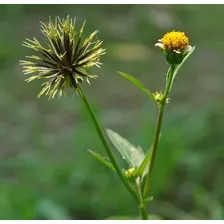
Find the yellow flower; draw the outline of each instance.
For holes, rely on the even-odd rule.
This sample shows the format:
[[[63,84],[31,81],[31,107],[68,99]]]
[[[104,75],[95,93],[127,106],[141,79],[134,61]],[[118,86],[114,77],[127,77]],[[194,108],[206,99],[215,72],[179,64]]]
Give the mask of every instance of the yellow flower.
[[[173,31],[164,35],[161,41],[164,46],[165,50],[169,50],[169,49],[177,51],[181,51],[186,46],[189,44],[189,41],[187,37],[186,37],[184,32],[174,31]]]
[[[166,56],[167,61],[169,64],[176,65],[180,64],[182,61],[187,52],[189,52],[192,48],[189,44],[189,40],[187,36],[186,36],[184,32],[177,31],[173,31],[165,34],[162,39],[158,39],[159,43],[155,44],[155,46],[158,46],[163,51]]]

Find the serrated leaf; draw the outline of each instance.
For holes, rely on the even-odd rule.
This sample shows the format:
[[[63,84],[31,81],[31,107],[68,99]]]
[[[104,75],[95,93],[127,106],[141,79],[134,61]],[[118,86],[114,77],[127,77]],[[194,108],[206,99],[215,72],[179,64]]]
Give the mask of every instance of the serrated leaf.
[[[126,160],[130,167],[139,167],[144,159],[145,157],[144,151],[140,148],[142,147],[136,147],[133,145],[127,140],[115,132],[109,129],[107,129],[107,132],[108,136],[113,144],[120,153],[122,157],[122,158]]]
[[[115,172],[116,172],[116,171],[113,165],[109,159],[105,157],[104,157],[97,153],[91,150],[87,150],[88,152],[96,158],[107,166]]]
[[[118,72],[119,74],[130,81],[134,84],[140,89],[144,92],[151,98],[153,99],[153,96],[151,92],[144,87],[142,83],[132,76],[122,72]]]

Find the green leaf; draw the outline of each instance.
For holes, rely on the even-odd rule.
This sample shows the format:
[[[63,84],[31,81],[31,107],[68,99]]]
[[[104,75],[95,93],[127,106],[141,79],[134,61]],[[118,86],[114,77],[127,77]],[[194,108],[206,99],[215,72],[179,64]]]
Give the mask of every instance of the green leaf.
[[[137,79],[132,76],[122,72],[118,72],[121,76],[122,74],[122,76],[130,81],[134,84],[140,89],[144,92],[151,98],[153,99],[153,97],[152,93],[143,86]]]
[[[91,150],[87,150],[90,154],[97,158],[97,159],[103,163],[115,172],[116,172],[116,171],[113,165],[109,159],[100,155],[97,153]]]
[[[176,75],[179,70],[190,56],[191,56],[195,49],[195,46],[193,46],[190,51],[188,51],[184,57],[184,58],[181,64],[176,67],[173,78],[174,79]]]
[[[150,148],[146,154],[146,155],[141,165],[142,166],[140,166],[138,171],[141,176],[143,177],[147,174],[149,167],[152,155],[153,145],[153,143]],[[162,134],[160,133],[159,138],[159,142]]]
[[[145,199],[144,198],[144,202],[151,202],[153,200],[153,196],[151,196]]]
[[[152,155],[152,150],[153,146],[151,146],[146,155],[141,165],[140,166],[138,171],[140,175],[141,176],[143,177],[147,174],[148,170]]]
[[[172,86],[175,78],[178,72],[183,65],[186,61],[191,55],[194,51],[195,50],[195,46],[193,46],[190,51],[186,52],[186,56],[185,54],[184,58],[180,65],[175,66],[175,69],[173,73],[171,84],[170,91],[172,88]],[[169,72],[172,70],[169,70],[168,73],[169,76]]]
[[[125,159],[131,168],[134,167],[139,167],[144,159],[145,157],[145,155],[141,147],[136,147],[133,145],[127,140],[115,132],[111,130],[107,129],[107,133],[110,139],[113,144],[117,149],[120,153],[123,159]]]

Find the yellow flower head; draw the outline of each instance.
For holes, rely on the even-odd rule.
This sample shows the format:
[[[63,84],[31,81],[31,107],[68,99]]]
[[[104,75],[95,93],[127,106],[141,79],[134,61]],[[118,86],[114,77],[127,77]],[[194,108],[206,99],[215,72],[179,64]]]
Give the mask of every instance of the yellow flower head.
[[[184,49],[189,43],[189,41],[184,32],[174,31],[170,32],[167,32],[169,33],[165,34],[161,40],[161,41],[163,45],[165,50],[174,50],[179,51]]]
[[[189,44],[189,40],[187,36],[186,36],[184,32],[176,31],[172,31],[165,34],[162,39],[158,40],[160,42],[154,45],[157,46],[162,50],[166,57],[166,59],[169,64],[176,65],[180,64],[182,62],[185,55],[192,50],[192,48]]]

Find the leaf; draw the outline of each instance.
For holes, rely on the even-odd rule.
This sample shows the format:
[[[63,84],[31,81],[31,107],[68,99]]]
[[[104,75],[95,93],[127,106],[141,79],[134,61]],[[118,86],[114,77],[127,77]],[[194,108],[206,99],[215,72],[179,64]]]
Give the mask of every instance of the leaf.
[[[138,171],[139,171],[140,176],[144,177],[146,175],[148,171],[149,165],[151,160],[152,154],[152,152],[153,144],[148,151],[141,165],[140,166]]]
[[[151,196],[145,199],[144,198],[144,202],[151,202],[153,200],[153,196]]]
[[[140,89],[144,92],[151,98],[153,99],[153,97],[152,93],[143,86],[144,85],[140,83],[137,79],[132,76],[122,72],[117,72],[125,78],[132,82],[134,84]]]
[[[113,165],[109,159],[100,155],[97,153],[91,150],[87,150],[90,154],[97,158],[97,159],[103,163],[115,172],[116,172],[116,171]]]
[[[146,155],[140,167],[139,166],[139,170],[138,170],[140,175],[143,177],[147,174],[149,167],[150,162],[151,160],[153,147],[153,143],[150,148],[146,154]],[[160,133],[159,137],[159,141],[158,139],[159,142],[162,134],[162,133]]]
[[[171,87],[172,87],[174,80],[178,72],[183,65],[186,61],[191,55],[194,51],[195,50],[195,46],[193,46],[191,50],[185,54],[187,55],[184,56],[184,58],[180,65],[176,66],[172,77]]]
[[[130,167],[139,167],[144,159],[145,157],[145,155],[141,147],[136,147],[133,145],[128,141],[115,132],[109,129],[107,129],[107,133],[110,139],[114,146],[115,146],[122,156],[122,158],[126,160]]]

